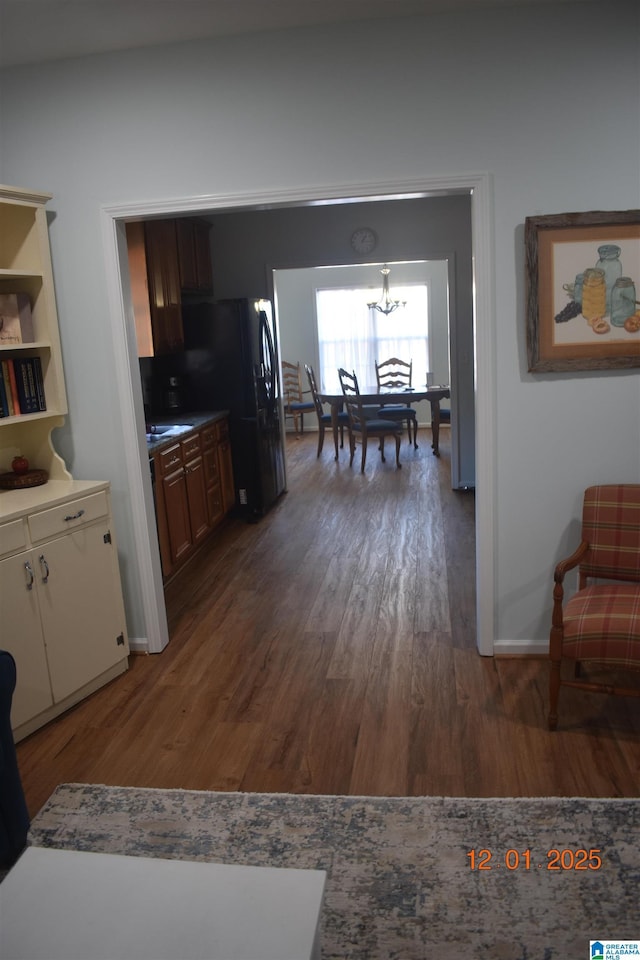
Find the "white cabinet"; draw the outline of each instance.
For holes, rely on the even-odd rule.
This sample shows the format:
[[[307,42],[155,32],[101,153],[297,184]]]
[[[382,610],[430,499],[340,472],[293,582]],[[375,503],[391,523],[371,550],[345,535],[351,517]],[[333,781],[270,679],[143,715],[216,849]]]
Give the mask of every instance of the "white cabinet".
[[[45,501],[40,510],[33,510],[20,519],[0,525],[0,601],[1,643],[16,659],[18,679],[12,711],[12,727],[18,740],[127,668],[128,645],[107,484],[84,484],[87,496],[71,496],[52,507]]]
[[[30,300],[33,331],[26,330],[26,343],[0,334],[0,358],[3,368],[21,369],[40,366],[44,398],[37,412],[6,413],[0,419],[0,474],[11,472],[12,459],[19,454],[28,459],[31,468],[46,472],[49,481],[39,486],[0,490],[0,646],[13,654],[17,664],[17,684],[12,707],[14,738],[19,740],[128,668],[128,645],[108,481],[75,481],[52,444],[52,430],[64,424],[67,405],[45,206],[50,195],[0,185],[0,294],[26,294]]]
[[[26,551],[0,561],[0,593],[1,647],[10,651],[15,658],[19,679],[13,698],[11,718],[13,729],[19,729],[22,725],[51,707],[53,703],[41,623],[37,589],[26,589],[30,575],[26,566],[34,564],[31,554]]]

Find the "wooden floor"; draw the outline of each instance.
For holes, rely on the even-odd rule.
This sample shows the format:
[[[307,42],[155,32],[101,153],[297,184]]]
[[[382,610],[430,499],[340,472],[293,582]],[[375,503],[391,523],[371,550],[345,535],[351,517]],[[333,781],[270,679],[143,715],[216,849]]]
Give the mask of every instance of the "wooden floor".
[[[420,430],[417,452],[403,442],[401,472],[390,457],[384,465],[372,444],[365,475],[349,467],[346,449],[336,465],[330,447],[316,460],[316,434],[288,440],[289,491],[258,525],[229,520],[218,540],[166,590],[172,642],[161,655],[131,657],[131,670],[88,700],[18,745],[18,756],[29,808],[34,815],[60,781],[196,789],[372,795],[530,796],[637,796],[640,788],[640,701],[562,691],[559,731],[547,731],[547,666],[545,660],[481,658],[475,650],[474,493],[450,491],[449,437],[445,429],[440,460],[431,455],[429,430]]]

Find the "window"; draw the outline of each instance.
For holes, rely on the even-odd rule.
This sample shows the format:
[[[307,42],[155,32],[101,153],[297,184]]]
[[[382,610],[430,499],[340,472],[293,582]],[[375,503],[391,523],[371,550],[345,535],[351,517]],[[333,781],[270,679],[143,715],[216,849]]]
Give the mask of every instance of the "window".
[[[418,384],[426,383],[426,373],[429,369],[428,324],[428,289],[426,284],[414,284],[403,286],[392,286],[392,297],[401,301],[406,300],[406,304],[387,316],[366,306],[375,297],[370,288],[337,288],[316,290],[316,301],[321,389],[327,392],[340,392],[338,368],[355,371],[360,385],[371,386],[376,384],[375,364],[391,357],[413,362],[413,383]]]

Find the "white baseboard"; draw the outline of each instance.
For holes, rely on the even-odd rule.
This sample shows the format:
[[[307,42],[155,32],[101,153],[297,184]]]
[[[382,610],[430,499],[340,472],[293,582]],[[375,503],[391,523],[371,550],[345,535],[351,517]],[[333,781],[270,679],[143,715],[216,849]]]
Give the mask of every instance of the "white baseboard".
[[[148,638],[144,637],[139,638],[129,638],[129,646],[131,651],[138,653],[149,653],[149,647]]]
[[[495,656],[548,656],[549,650],[549,643],[548,639],[540,640],[519,640],[497,639],[494,643],[494,647],[493,652]]]

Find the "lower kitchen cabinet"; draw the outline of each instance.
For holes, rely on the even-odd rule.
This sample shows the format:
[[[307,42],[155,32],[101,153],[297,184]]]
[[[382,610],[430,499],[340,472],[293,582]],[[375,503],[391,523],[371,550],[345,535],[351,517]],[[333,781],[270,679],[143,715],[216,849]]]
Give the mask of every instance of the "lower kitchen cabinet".
[[[190,552],[193,544],[190,525],[186,478],[183,466],[177,471],[162,478],[161,490],[164,515],[166,519],[167,539],[170,558],[168,562],[171,568],[180,563],[182,557]]]
[[[2,644],[16,659],[17,684],[13,699],[11,720],[15,739],[21,739],[127,669],[129,651],[108,486],[86,483],[72,484],[72,488],[82,487],[87,496],[66,498],[51,507],[45,499],[38,511],[32,508],[23,516],[0,524],[0,619],[2,623]]]
[[[196,429],[184,439],[156,453],[154,457],[154,472],[156,479],[156,513],[163,578],[167,580],[188,560],[200,544],[206,540],[231,509],[235,502],[231,453],[228,437],[228,420],[223,419]]]

